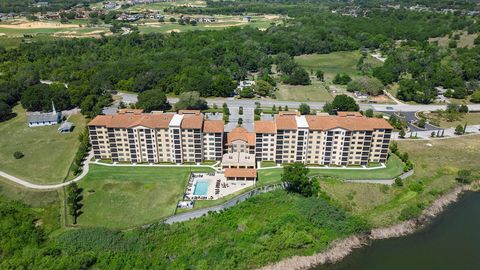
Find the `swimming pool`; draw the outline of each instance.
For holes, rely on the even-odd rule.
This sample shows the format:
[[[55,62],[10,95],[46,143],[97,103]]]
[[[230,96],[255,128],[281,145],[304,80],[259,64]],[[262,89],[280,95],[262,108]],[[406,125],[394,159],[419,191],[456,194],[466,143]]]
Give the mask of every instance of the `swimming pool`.
[[[200,180],[196,182],[195,187],[193,194],[193,195],[206,196],[208,191],[208,181]]]

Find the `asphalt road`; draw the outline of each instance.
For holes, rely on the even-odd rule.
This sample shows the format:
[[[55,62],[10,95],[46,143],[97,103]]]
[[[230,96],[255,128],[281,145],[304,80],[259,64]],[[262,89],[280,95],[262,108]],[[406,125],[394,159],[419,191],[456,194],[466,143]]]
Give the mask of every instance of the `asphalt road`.
[[[259,102],[262,107],[272,107],[273,105],[292,108],[298,108],[301,103],[306,103],[313,109],[317,110],[322,109],[325,103],[323,102],[306,102],[286,101],[282,101],[271,99],[259,99],[255,100],[245,99],[223,98],[208,98],[206,102],[210,105],[216,104],[219,106],[226,102],[229,107],[235,107],[254,108],[256,107],[255,103]],[[441,109],[446,109],[447,105],[432,105],[416,104],[418,105],[402,104],[393,105],[385,104],[360,104],[360,109],[365,110],[370,108],[380,112],[390,112],[394,111],[399,112],[407,112],[430,111]],[[137,94],[132,94],[118,93],[122,96],[125,103],[135,103],[137,100]],[[468,104],[470,111],[480,111],[480,104]],[[179,98],[168,98],[169,102],[173,104],[177,102]]]

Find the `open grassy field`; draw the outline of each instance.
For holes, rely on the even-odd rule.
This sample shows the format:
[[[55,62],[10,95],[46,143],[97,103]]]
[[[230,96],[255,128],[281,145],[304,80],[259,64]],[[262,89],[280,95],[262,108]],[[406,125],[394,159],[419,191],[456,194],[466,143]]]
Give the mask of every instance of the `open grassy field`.
[[[361,56],[361,53],[358,51],[346,51],[342,52],[337,52],[326,54],[317,54],[303,55],[295,57],[295,61],[298,63],[308,71],[313,70],[314,72],[318,69],[324,70],[325,75],[325,79],[327,82],[331,82],[334,76],[338,73],[345,73],[353,77],[360,76],[359,72],[356,67],[357,63]],[[370,56],[368,56],[366,61],[374,66],[379,66],[383,64],[380,61]]]
[[[391,156],[387,164],[387,168],[373,170],[335,169],[310,169],[309,176],[329,176],[348,180],[353,179],[390,179],[394,178],[399,175],[403,172],[403,164],[399,158],[395,156]],[[259,178],[257,186],[262,186],[276,183],[280,183],[281,175],[283,173],[283,169],[279,168],[274,168],[272,169],[258,170],[258,176]]]
[[[182,197],[191,168],[130,167],[112,167],[97,165],[92,165],[89,174],[79,184],[83,191],[83,213],[78,219],[78,224],[82,226],[98,226],[114,228],[125,228],[156,221],[173,214],[177,203]],[[191,172],[211,172],[210,168],[196,168],[192,167]]]
[[[474,42],[475,38],[479,35],[477,33],[471,34],[469,34],[465,31],[457,31],[452,34],[455,35],[459,35],[459,39],[455,41],[457,41],[457,47],[462,48],[471,48],[474,46]],[[449,42],[452,40],[456,40],[452,37],[454,36],[450,37],[447,35],[442,37],[430,38],[428,41],[431,43],[437,42],[439,46],[445,47],[448,48],[449,46]]]
[[[448,191],[456,184],[455,178],[458,169],[470,169],[480,171],[480,136],[469,136],[442,140],[424,141],[399,141],[399,147],[402,152],[406,151],[415,165],[415,174],[406,180],[403,187],[390,187],[371,184],[343,183],[337,180],[326,180],[321,182],[322,189],[336,202],[349,211],[366,219],[374,226],[383,226],[399,222],[401,212],[408,207],[421,208],[425,207],[441,194]]]
[[[35,183],[60,183],[68,173],[72,161],[79,145],[78,135],[83,131],[86,124],[85,118],[81,114],[70,116],[69,121],[74,123],[75,127],[72,133],[66,134],[60,134],[57,130],[59,126],[34,127],[30,128],[27,124],[27,116],[25,110],[19,105],[12,110],[18,115],[16,117],[7,121],[0,123],[0,170]],[[18,160],[13,157],[15,150],[24,153],[24,157]]]
[[[468,125],[480,125],[480,113],[470,113],[462,114],[457,120],[453,121],[449,121],[444,117],[440,117],[437,113],[434,112],[430,113],[426,113],[424,114],[427,118],[432,119],[438,120],[441,128],[448,128],[455,127],[458,125],[465,125],[466,122],[467,124]]]
[[[278,90],[275,94],[278,100],[300,101],[325,102],[334,100],[332,96],[325,87],[325,84],[317,80],[312,78],[312,84],[303,86],[299,85],[295,86],[294,85],[278,84]]]

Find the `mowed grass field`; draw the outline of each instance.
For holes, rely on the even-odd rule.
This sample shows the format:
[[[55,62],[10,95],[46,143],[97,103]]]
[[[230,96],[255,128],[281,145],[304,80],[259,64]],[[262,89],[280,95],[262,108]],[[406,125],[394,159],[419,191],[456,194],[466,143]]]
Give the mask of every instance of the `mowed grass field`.
[[[305,68],[310,75],[311,85],[301,86],[303,85],[292,85],[278,84],[278,90],[276,94],[277,99],[282,100],[321,102],[328,102],[334,99],[332,95],[327,89],[328,85],[332,83],[334,76],[339,73],[345,73],[353,77],[359,77],[361,75],[357,69],[357,63],[361,56],[360,51],[344,51],[325,54],[313,54],[297,56],[294,59],[298,64]],[[368,55],[366,59],[367,63],[370,63],[373,67],[383,65],[380,61]],[[324,72],[325,82],[321,82],[314,77],[315,72],[320,69]],[[345,87],[335,86],[335,90],[339,91]]]
[[[480,113],[476,112],[477,113],[468,113],[464,114],[457,120],[449,122],[443,117],[440,118],[437,113],[433,113],[427,114],[425,115],[429,118],[438,119],[440,120],[440,127],[447,128],[455,127],[458,125],[465,125],[466,122],[468,126],[469,125],[480,125]]]
[[[127,228],[156,221],[173,214],[177,203],[182,197],[190,171],[197,172],[211,172],[211,168],[203,168],[147,167],[111,167],[93,164],[86,178],[80,182],[79,186],[83,189],[83,213],[78,219],[78,225],[83,226],[99,226],[113,228]]]
[[[28,127],[26,111],[18,104],[13,110],[18,115],[7,121],[0,123],[0,170],[31,182],[38,183],[57,183],[61,182],[67,174],[79,145],[78,135],[84,130],[86,123],[85,118],[80,114],[71,116],[68,121],[73,122],[75,127],[72,133],[64,134],[60,134],[57,129],[60,125],[41,127]],[[24,157],[20,159],[16,159],[12,156],[15,151],[19,151],[23,153]]]
[[[338,73],[345,73],[353,77],[360,76],[359,72],[356,66],[362,54],[358,51],[346,51],[342,52],[337,52],[326,54],[315,54],[303,55],[295,57],[295,61],[303,67],[309,72],[312,70],[315,72],[316,70],[321,69],[325,74],[325,79],[327,82],[331,82],[334,76]],[[366,61],[373,66],[378,66],[382,65],[382,63],[369,55]]]
[[[340,205],[354,214],[363,217],[374,226],[379,227],[393,224],[400,221],[400,213],[407,207],[418,207],[423,208],[429,205],[439,196],[450,190],[456,185],[455,177],[459,169],[470,169],[480,173],[480,136],[467,136],[448,139],[425,141],[398,141],[400,152],[408,152],[410,158],[415,166],[415,174],[406,180],[403,187],[391,186],[384,186],[372,184],[345,183],[332,179],[321,182],[321,189]]]
[[[327,90],[324,83],[312,78],[311,79],[313,84],[304,86],[300,85],[294,85],[278,84],[278,91],[275,93],[277,100],[297,101],[325,102],[334,100],[332,96]]]
[[[340,169],[310,169],[309,174],[311,176],[329,176],[333,177],[347,180],[362,179],[392,179],[399,175],[403,172],[403,164],[399,158],[393,155],[389,158],[386,168],[371,170]],[[257,186],[261,186],[268,185],[276,183],[280,183],[281,177],[283,170],[282,168],[275,168],[271,169],[259,170],[258,173],[259,180]]]

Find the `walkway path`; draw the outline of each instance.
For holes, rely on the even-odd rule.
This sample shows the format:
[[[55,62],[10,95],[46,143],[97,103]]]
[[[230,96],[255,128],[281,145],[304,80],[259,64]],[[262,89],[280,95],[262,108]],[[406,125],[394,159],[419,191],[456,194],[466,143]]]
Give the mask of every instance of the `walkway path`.
[[[444,137],[434,137],[432,138],[431,135],[432,131],[415,131],[413,132],[413,136],[417,135],[418,138],[414,140],[422,139],[445,139],[449,138],[460,137],[460,136],[455,134],[455,128],[444,128],[446,129],[441,129],[439,130],[444,130]],[[480,125],[469,125],[466,129],[466,134],[461,136],[473,135],[477,135],[480,134]],[[408,140],[410,135],[410,131],[406,134],[405,139],[400,139],[399,136],[398,132],[394,132],[392,136],[392,139],[399,140]],[[440,131],[441,135],[442,131]]]
[[[2,177],[15,183],[28,188],[42,190],[58,189],[69,185],[69,184],[73,182],[77,182],[83,179],[87,174],[89,170],[89,161],[93,157],[93,153],[89,153],[89,154],[84,162],[83,168],[81,174],[69,181],[57,184],[35,184],[30,182],[11,175],[5,172],[1,171],[0,172],[0,177]]]

